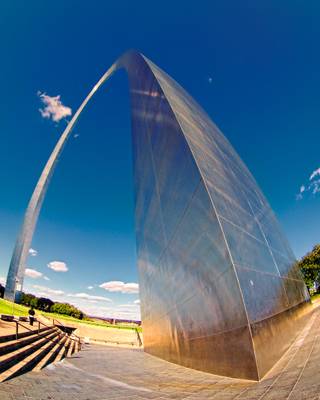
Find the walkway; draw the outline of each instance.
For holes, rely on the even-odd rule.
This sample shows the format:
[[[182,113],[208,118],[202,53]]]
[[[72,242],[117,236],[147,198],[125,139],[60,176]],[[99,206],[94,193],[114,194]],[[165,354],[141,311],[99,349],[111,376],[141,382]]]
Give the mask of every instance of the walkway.
[[[4,336],[14,334],[16,333],[16,326],[15,322],[8,322],[0,320],[0,336]],[[33,326],[30,325],[29,322],[20,322],[18,333],[25,332],[32,330],[38,330],[38,324],[35,322]]]
[[[222,400],[281,400],[285,399],[294,400],[320,400],[320,306],[314,312],[304,330],[299,336],[294,344],[264,380],[258,383],[221,377],[189,369],[166,362],[146,354],[138,349],[130,349],[91,345],[78,354],[64,362],[50,366],[38,373],[32,372],[7,382],[0,384],[0,400],[26,399],[43,400],[103,400],[174,399],[203,400],[207,399]]]

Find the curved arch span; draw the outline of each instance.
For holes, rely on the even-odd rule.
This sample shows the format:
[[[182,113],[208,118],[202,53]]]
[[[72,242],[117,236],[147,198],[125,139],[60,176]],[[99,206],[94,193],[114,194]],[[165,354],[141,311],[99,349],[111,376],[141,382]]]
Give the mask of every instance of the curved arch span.
[[[200,370],[246,379],[260,379],[274,364],[288,347],[300,328],[303,312],[310,298],[299,272],[294,267],[294,256],[268,203],[253,177],[228,141],[198,104],[170,77],[140,53],[128,52],[112,65],[87,96],[60,137],[39,179],[26,210],[22,227],[15,246],[8,273],[5,295],[8,300],[14,300],[17,282],[22,285],[26,261],[41,207],[57,160],[61,154],[74,126],[88,102],[118,68],[125,68],[129,77],[133,146],[136,232],[141,305],[145,351],[167,360]]]

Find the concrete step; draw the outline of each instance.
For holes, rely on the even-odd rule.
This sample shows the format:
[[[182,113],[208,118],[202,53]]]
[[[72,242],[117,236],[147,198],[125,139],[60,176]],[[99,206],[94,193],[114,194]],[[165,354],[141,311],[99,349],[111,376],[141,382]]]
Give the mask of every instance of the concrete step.
[[[75,343],[75,352],[79,352],[81,350],[80,345],[78,340],[76,340]]]
[[[9,334],[11,335],[6,335],[0,336],[0,343],[16,340],[16,335],[14,334]],[[31,336],[38,332],[37,328],[36,330],[32,331],[27,331],[18,333],[18,339],[24,338],[30,336]],[[39,333],[41,333],[53,328],[54,327],[44,327],[39,330]],[[12,323],[14,327],[15,330],[15,326],[14,323]]]
[[[34,342],[40,338],[47,336],[50,333],[54,333],[52,332],[57,331],[57,328],[50,328],[43,331],[38,335],[38,331],[32,332],[34,333],[26,337],[21,338],[17,340],[15,339],[0,343],[0,356],[16,350],[20,348],[30,344]]]
[[[46,355],[42,359],[32,370],[37,372],[52,362],[57,356],[60,350],[64,345],[66,341],[66,336],[59,336],[59,337],[55,339],[55,343],[53,346]]]
[[[60,362],[65,356],[66,358],[67,353],[70,343],[70,338],[68,337],[64,343],[64,344],[61,348],[54,361],[52,362]]]
[[[71,339],[70,338],[70,343],[67,354],[67,357],[69,357],[74,353],[75,349],[75,341]]]
[[[21,332],[16,340],[16,335],[9,335],[0,337],[0,382],[4,382],[30,370],[39,371],[50,363],[60,361],[65,357],[70,356],[75,352],[80,350],[79,343],[63,333],[59,328],[53,326],[39,329],[39,335],[37,329],[33,331]]]
[[[12,367],[13,365],[31,355],[40,348],[47,343],[53,343],[50,341],[60,334],[55,330],[53,332],[49,332],[49,334],[43,337],[39,338],[32,343],[25,346],[16,350],[10,352],[10,353],[0,356],[0,373]]]
[[[47,337],[54,341],[47,341],[39,348],[12,366],[1,373],[0,374],[0,383],[5,381],[13,378],[21,374],[29,371],[33,369],[47,354],[52,348],[55,344],[54,338],[53,336],[55,333]]]

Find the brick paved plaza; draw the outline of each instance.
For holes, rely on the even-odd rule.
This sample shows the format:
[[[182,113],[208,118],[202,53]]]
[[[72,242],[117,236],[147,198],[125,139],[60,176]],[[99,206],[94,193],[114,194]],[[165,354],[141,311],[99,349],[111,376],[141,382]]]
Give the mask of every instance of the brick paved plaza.
[[[273,399],[308,400],[320,399],[320,342],[319,338],[320,328],[320,307],[318,306],[311,315],[308,323],[293,345],[280,361],[260,383],[221,377],[189,369],[157,359],[137,349],[111,347],[94,345],[88,346],[82,351],[71,358],[55,365],[50,365],[39,373],[31,372],[10,381],[0,384],[0,400],[20,399],[53,400],[84,400],[123,399],[127,400],[148,399],[186,399],[190,400],[209,399],[225,400],[238,399],[252,400],[257,399],[269,400]]]

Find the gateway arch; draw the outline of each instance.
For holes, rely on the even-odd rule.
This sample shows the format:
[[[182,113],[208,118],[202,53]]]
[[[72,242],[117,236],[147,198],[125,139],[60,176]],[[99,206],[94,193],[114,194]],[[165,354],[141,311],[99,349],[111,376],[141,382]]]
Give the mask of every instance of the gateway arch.
[[[124,68],[129,78],[131,105],[136,234],[141,305],[145,351],[166,360],[196,369],[226,376],[256,380],[260,380],[288,348],[299,331],[310,299],[299,271],[295,266],[295,257],[266,199],[249,171],[228,141],[198,104],[168,75],[140,53],[128,52],[115,62],[94,87],[76,112],[57,143],[41,175],[30,200],[14,250],[7,278],[5,297],[13,301],[16,285],[23,282],[25,265],[33,234],[49,182],[56,163],[83,109],[94,95],[117,69]]]

